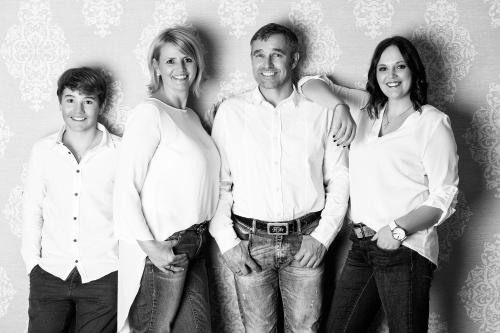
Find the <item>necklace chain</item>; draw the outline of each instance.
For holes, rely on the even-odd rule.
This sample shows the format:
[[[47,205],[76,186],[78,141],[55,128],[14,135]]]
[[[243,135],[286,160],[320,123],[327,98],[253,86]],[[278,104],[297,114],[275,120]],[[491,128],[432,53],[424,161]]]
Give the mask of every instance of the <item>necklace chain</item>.
[[[409,111],[413,106],[412,103],[410,106],[406,108],[403,112],[398,115],[391,120],[389,120],[388,111],[389,111],[389,107],[387,104],[387,107],[384,113],[385,123],[383,120],[383,125],[384,129],[387,129],[393,122],[401,117]]]

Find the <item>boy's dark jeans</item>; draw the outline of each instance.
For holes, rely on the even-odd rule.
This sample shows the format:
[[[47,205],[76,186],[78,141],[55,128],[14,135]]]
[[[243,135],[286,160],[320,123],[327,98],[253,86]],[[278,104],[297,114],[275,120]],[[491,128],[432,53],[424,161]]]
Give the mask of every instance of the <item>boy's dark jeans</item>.
[[[99,279],[82,284],[80,275],[75,267],[65,281],[47,272],[37,265],[30,273],[29,320],[28,333],[52,333],[67,332],[73,330],[78,333],[93,333],[98,332],[109,333],[117,331],[116,313],[117,309],[117,271],[113,272]]]

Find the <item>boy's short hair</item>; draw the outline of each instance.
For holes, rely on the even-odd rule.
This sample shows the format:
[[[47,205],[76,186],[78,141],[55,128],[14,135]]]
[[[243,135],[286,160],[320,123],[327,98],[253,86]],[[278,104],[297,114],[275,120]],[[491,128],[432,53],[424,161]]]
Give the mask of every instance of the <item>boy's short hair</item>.
[[[97,96],[99,106],[102,106],[106,100],[107,94],[107,83],[104,75],[100,70],[88,67],[80,67],[76,68],[71,68],[65,71],[58,79],[57,95],[60,103],[61,102],[63,90],[67,88],[72,90],[76,90],[88,95],[93,95]]]

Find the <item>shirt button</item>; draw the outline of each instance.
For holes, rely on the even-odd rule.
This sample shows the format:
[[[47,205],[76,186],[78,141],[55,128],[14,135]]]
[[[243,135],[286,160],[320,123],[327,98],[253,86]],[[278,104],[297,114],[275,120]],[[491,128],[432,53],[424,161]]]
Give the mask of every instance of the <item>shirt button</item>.
[[[75,260],[75,263],[78,263],[78,260]]]
[[[73,220],[77,220],[77,217],[73,217]]]
[[[74,239],[73,242],[77,242],[77,239]]]
[[[68,150],[68,154],[71,154],[70,150],[69,152]]]
[[[77,168],[76,173],[80,173],[80,170],[78,169]]]
[[[78,193],[74,193],[75,196],[78,196]]]

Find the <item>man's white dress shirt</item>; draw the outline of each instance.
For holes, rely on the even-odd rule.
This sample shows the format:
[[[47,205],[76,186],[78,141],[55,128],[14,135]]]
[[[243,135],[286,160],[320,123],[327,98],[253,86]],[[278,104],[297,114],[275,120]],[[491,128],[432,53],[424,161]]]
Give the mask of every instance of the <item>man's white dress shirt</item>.
[[[46,271],[64,280],[76,266],[84,283],[98,279],[116,270],[118,266],[118,243],[114,233],[112,210],[114,178],[119,138],[109,133],[102,124],[98,124],[98,128],[102,133],[102,138],[98,145],[86,152],[79,164],[71,152],[62,142],[65,126],[58,132],[40,140],[33,146],[23,196],[23,230],[21,251],[28,274],[37,264]]]
[[[119,279],[118,294],[118,329],[124,332],[129,329],[126,320],[131,306],[139,289],[146,258],[146,254],[138,245],[137,240],[165,240],[174,233],[185,229],[191,226],[211,219],[216,209],[219,193],[219,178],[220,160],[218,152],[213,141],[203,128],[196,113],[190,109],[177,109],[154,98],[148,98],[132,110],[127,123],[120,148],[116,178],[114,202],[114,214],[117,235],[120,241]]]
[[[250,218],[274,222],[291,220],[312,212],[322,211],[321,217],[318,227],[310,234],[328,248],[341,227],[348,203],[348,171],[347,150],[333,143],[331,126],[334,112],[305,99],[294,91],[289,97],[282,101],[275,107],[264,99],[258,88],[225,101],[219,107],[214,123],[212,134],[221,155],[220,199],[216,213],[210,225],[210,232],[216,240],[222,253],[238,244],[239,240],[233,229],[231,213]]]
[[[357,125],[356,137],[350,146],[349,161],[350,185],[350,202],[349,217],[355,223],[363,223],[376,231],[398,218],[421,206],[439,207],[443,212],[436,226],[440,224],[453,213],[458,189],[458,158],[456,145],[448,116],[431,105],[424,105],[421,112],[413,112],[398,129],[380,137],[379,135],[385,108],[380,113],[378,118],[370,119],[367,112],[361,110],[368,102],[368,93],[360,90],[350,89],[333,84],[325,77],[315,77],[327,82],[336,94],[349,104],[354,119]],[[438,260],[439,243],[435,226],[410,235],[403,244],[436,264]],[[310,78],[304,78],[298,83],[300,87]]]

